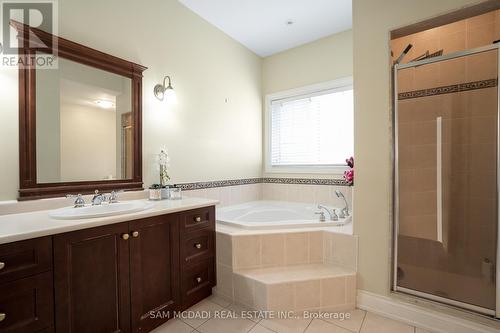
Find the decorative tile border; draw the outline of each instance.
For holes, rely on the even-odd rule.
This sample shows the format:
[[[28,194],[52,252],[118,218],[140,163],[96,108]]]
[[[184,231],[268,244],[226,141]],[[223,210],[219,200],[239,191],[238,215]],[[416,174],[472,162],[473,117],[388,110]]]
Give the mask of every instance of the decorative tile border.
[[[495,87],[499,84],[497,79],[490,79],[488,80],[476,81],[458,84],[454,85],[444,86],[426,89],[404,92],[398,94],[398,100],[403,100],[422,97],[426,97],[438,95],[468,91],[481,89]]]
[[[181,189],[186,191],[193,190],[213,188],[222,187],[232,186],[245,185],[262,183],[262,178],[249,178],[247,179],[226,180],[214,181],[201,182],[187,183],[177,184]]]
[[[344,179],[318,179],[296,178],[263,178],[263,183],[283,184],[306,185],[326,185],[345,186],[349,186]]]
[[[185,191],[203,189],[222,187],[256,184],[264,183],[298,185],[326,185],[345,186],[349,186],[344,179],[317,179],[295,178],[273,178],[267,177],[265,178],[254,178],[227,180],[186,183],[177,184],[181,189]]]

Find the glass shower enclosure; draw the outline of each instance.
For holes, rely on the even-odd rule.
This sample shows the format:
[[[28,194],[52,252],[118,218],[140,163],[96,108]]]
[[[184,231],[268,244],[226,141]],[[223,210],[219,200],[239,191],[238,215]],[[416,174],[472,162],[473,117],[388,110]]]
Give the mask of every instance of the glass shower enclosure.
[[[492,316],[500,317],[500,294],[497,289],[498,280],[497,261],[499,256],[498,243],[499,222],[498,188],[499,76],[499,50],[497,45],[483,47],[394,66],[394,251],[393,290]]]

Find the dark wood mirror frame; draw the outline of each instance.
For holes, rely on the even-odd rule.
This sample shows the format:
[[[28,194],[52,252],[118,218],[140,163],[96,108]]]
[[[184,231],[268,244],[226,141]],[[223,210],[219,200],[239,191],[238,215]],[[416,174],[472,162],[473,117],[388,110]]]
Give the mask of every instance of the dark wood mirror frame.
[[[68,182],[52,183],[37,183],[36,139],[36,67],[19,65],[19,169],[20,177],[19,200],[27,200],[62,196],[68,194],[82,194],[93,193],[96,189],[100,191],[121,190],[143,190],[142,172],[142,72],[148,68],[65,39],[15,21],[11,20],[11,24],[17,31],[17,36],[19,43],[19,57],[34,57],[36,52],[52,53],[56,56],[123,76],[131,79],[132,85],[132,99],[131,103],[133,119],[133,170],[131,179]]]

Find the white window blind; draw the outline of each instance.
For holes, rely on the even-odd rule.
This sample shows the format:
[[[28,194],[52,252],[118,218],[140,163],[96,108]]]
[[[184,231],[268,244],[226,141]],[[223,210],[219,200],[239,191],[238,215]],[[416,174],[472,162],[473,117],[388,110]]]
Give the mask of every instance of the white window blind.
[[[352,86],[338,88],[289,98],[271,101],[270,138],[271,138],[270,153],[271,166],[326,166],[345,165],[345,159],[353,155],[353,93]]]

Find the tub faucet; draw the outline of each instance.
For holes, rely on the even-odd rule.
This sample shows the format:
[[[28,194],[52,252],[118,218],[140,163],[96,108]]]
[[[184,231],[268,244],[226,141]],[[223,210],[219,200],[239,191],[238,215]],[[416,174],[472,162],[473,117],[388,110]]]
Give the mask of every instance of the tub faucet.
[[[338,198],[342,198],[344,202],[345,206],[344,207],[340,212],[341,218],[348,217],[349,215],[349,206],[347,201],[345,197],[341,191],[337,190],[335,192]]]
[[[318,209],[326,211],[329,215],[331,221],[338,221],[338,214],[337,216],[336,212],[334,208],[331,213],[327,207],[320,205],[318,205]]]

